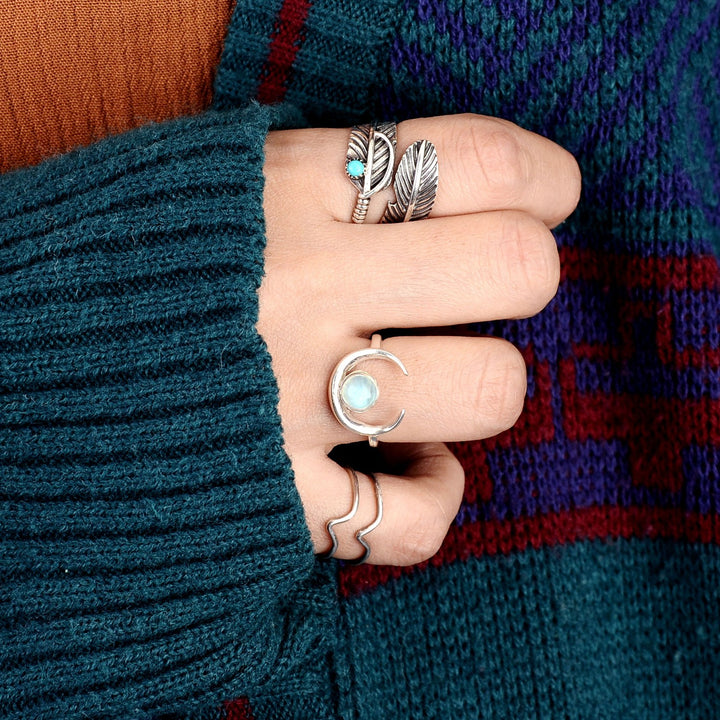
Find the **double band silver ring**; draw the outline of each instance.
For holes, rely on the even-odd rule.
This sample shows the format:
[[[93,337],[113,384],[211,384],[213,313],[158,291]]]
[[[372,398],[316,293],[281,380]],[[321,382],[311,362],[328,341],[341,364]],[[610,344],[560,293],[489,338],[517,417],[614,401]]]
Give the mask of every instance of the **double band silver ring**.
[[[360,494],[359,489],[359,480],[357,472],[351,468],[345,468],[352,482],[353,494],[352,506],[348,513],[340,517],[327,522],[326,528],[331,540],[332,545],[329,551],[319,556],[322,559],[329,559],[335,556],[338,549],[338,541],[334,529],[338,525],[345,523],[354,518],[359,507]],[[371,554],[371,549],[365,537],[379,526],[383,516],[383,501],[381,488],[375,474],[367,473],[374,484],[377,510],[375,518],[371,524],[359,530],[355,534],[356,539],[364,549],[364,553],[356,559],[348,562],[352,564],[361,564],[367,562]]]

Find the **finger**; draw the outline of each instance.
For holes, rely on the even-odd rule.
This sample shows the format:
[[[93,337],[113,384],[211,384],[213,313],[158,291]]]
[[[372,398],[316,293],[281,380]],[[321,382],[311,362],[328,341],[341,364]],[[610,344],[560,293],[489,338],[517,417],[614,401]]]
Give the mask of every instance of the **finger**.
[[[544,137],[521,128],[505,120],[468,114],[442,118],[441,124],[428,119],[410,120],[402,124],[401,142],[408,145],[418,139],[427,139],[435,144],[439,158],[448,158],[442,165],[443,181],[439,186],[432,215],[437,217],[491,210],[513,209],[525,211],[541,219],[550,227],[557,225],[573,212],[580,196],[581,178],[577,161],[568,151]]]
[[[459,508],[464,488],[464,474],[460,463],[445,446],[439,443],[393,447],[392,458],[397,470],[375,474],[381,489],[383,512],[380,524],[364,538],[372,550],[367,562],[374,564],[407,566],[426,560],[437,552]],[[327,521],[346,515],[353,504],[352,482],[345,470],[326,457],[314,459],[310,456],[299,463],[296,478],[316,553],[326,553],[332,545],[327,529]],[[352,560],[363,556],[364,548],[356,539],[356,532],[371,525],[377,516],[378,508],[374,485],[367,474],[359,473],[359,501],[356,515],[347,522],[333,526],[337,541],[336,559]]]
[[[553,228],[574,210],[580,195],[581,184],[579,168],[573,156],[558,145],[547,139],[504,120],[469,114],[408,120],[399,124],[396,163],[413,142],[424,139],[431,141],[437,149],[440,180],[436,199],[431,216],[438,217],[507,209],[523,210],[537,217]],[[356,199],[356,191],[345,175],[345,163],[349,134],[346,129],[324,129],[320,131],[304,131],[302,164],[307,170],[310,187],[323,189],[327,212],[338,221],[349,222]],[[388,189],[374,196],[370,203],[367,223],[378,222],[388,201],[393,197],[392,189]]]
[[[382,349],[389,351],[402,361],[408,372],[407,377],[392,363],[370,360],[357,365],[355,369],[365,371],[376,381],[379,393],[376,405],[364,412],[347,411],[349,418],[367,425],[390,426],[404,409],[405,415],[397,428],[379,436],[383,443],[447,442],[479,439],[495,435],[511,427],[522,411],[526,389],[526,365],[515,346],[499,338],[414,336],[388,338],[382,342]],[[324,439],[327,447],[358,440],[358,435],[342,426],[328,408]],[[351,350],[367,347],[367,341],[359,341]]]
[[[326,307],[343,302],[334,310],[361,334],[380,327],[417,327],[449,325],[505,318],[527,317],[538,312],[555,296],[560,276],[559,255],[554,237],[546,226],[526,213],[503,211],[428,220],[421,222],[367,228],[344,225],[337,227],[350,241],[339,242],[327,250],[333,272],[325,278],[322,293]],[[362,232],[362,238],[351,240]]]

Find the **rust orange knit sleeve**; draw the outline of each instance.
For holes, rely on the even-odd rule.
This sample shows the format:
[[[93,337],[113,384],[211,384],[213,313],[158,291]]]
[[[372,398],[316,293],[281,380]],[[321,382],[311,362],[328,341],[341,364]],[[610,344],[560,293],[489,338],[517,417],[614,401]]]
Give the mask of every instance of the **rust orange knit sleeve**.
[[[120,2],[105,0],[74,0],[65,3],[52,0],[7,0],[0,15],[0,172],[40,162],[43,158],[149,122],[200,112],[210,104],[214,70],[219,60],[224,36],[232,11],[233,0],[124,0]]]

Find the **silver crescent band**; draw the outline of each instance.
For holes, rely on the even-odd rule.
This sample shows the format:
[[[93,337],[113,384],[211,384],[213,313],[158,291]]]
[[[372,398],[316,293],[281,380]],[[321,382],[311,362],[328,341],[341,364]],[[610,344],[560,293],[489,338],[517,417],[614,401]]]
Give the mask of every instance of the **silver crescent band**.
[[[405,416],[405,409],[401,410],[397,418],[387,425],[372,425],[363,423],[350,417],[348,413],[360,413],[369,409],[376,403],[379,393],[374,378],[366,372],[354,370],[362,360],[382,360],[395,364],[407,376],[408,372],[402,361],[393,354],[380,348],[381,337],[376,334],[372,336],[370,347],[349,353],[339,361],[331,375],[328,387],[328,398],[333,413],[340,424],[347,429],[360,435],[367,436],[370,446],[376,447],[378,443],[378,436],[389,432],[397,427]]]

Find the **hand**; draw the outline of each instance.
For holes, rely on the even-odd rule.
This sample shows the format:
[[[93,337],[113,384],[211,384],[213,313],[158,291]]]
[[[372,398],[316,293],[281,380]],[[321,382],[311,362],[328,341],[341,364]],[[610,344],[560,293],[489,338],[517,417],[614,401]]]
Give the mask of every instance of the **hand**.
[[[574,158],[556,144],[504,121],[480,116],[464,115],[406,121],[398,125],[397,158],[414,140],[429,139],[437,148],[440,170],[439,192],[430,219],[391,225],[376,224],[392,194],[391,188],[373,197],[365,225],[349,223],[357,194],[343,171],[350,130],[320,129],[273,132],[267,139],[265,209],[267,228],[266,273],[259,295],[259,331],[268,345],[280,392],[279,409],[287,448],[316,552],[330,549],[326,521],[344,515],[352,504],[352,487],[346,471],[327,456],[335,446],[363,440],[337,423],[327,400],[327,382],[337,362],[349,352],[368,347],[371,334],[384,328],[434,328],[493,319],[525,317],[539,312],[555,294],[559,277],[558,252],[550,229],[571,214],[580,196],[580,174]],[[498,338],[439,336],[436,331],[386,338],[381,345],[406,363],[408,377],[388,363],[374,362],[367,368],[378,381],[382,397],[363,422],[388,423],[405,407],[407,415],[397,428],[380,438],[385,472],[376,473],[384,496],[384,520],[368,537],[374,563],[408,565],[427,559],[437,551],[458,509],[465,488],[463,470],[443,442],[486,438],[513,426],[523,406],[527,375],[522,357],[512,345]],[[367,475],[360,474],[360,509],[352,522],[338,526],[339,558],[355,558],[363,553],[353,534],[373,521],[376,511],[373,486]]]

